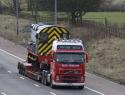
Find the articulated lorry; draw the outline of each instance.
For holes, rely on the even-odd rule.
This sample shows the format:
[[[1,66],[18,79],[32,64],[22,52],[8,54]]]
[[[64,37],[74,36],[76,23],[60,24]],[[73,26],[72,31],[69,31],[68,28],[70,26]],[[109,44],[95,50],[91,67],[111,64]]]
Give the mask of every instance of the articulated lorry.
[[[85,84],[85,63],[89,62],[88,61],[88,57],[83,45],[82,41],[78,39],[70,39],[70,35],[68,30],[62,27],[51,25],[45,25],[37,24],[33,24],[31,28],[31,40],[28,44],[27,50],[28,52],[27,56],[27,60],[23,62],[18,62],[18,66],[19,74],[21,74],[33,79],[39,81],[45,85],[49,85],[52,87],[50,88],[55,88],[57,86],[74,86],[80,88],[78,89],[83,89]]]

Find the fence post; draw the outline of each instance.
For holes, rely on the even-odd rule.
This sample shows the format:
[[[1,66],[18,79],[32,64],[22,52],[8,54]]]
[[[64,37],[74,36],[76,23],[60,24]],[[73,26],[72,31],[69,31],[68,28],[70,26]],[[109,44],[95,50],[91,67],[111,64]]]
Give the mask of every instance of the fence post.
[[[107,26],[108,22],[106,16],[105,19],[105,26]]]

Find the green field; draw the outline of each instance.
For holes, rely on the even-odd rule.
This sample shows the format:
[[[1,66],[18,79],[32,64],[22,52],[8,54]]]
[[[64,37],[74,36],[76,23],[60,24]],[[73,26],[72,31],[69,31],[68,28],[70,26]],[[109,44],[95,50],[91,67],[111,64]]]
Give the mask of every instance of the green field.
[[[125,23],[125,12],[90,12],[86,14],[83,18],[83,19],[96,21],[99,22],[103,22],[104,24],[105,21],[105,17],[109,23],[113,23],[114,25],[114,23],[120,25],[124,23]]]

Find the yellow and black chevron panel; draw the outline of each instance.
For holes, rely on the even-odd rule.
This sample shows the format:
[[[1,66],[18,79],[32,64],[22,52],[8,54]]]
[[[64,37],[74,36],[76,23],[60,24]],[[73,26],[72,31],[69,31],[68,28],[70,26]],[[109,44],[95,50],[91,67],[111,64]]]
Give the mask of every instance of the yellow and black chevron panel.
[[[52,46],[52,42],[56,39],[62,38],[64,34],[68,36],[67,37],[69,36],[69,31],[68,31],[64,28],[63,27],[51,26],[52,27],[47,27],[40,31],[43,33],[47,33],[48,35],[48,41],[46,42],[40,42],[38,45],[38,54],[43,55],[49,55],[51,52]]]

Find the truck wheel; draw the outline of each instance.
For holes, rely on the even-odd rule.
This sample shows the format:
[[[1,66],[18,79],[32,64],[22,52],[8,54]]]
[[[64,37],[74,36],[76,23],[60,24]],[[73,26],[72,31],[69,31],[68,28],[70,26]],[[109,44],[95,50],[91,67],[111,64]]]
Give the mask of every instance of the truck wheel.
[[[44,84],[44,80],[45,76],[44,75],[44,71],[42,71],[42,74],[41,83]]]
[[[54,89],[55,87],[55,85],[53,85],[52,80],[51,78],[50,83],[50,87]]]
[[[26,68],[22,67],[22,75],[26,76],[25,75],[25,69]]]
[[[46,85],[50,84],[48,83],[46,78],[44,78],[44,85],[48,86]]]
[[[44,79],[44,83],[45,85],[49,85],[48,80],[47,82],[48,74],[50,72],[46,71],[45,71],[44,75],[45,73]]]
[[[18,67],[17,65],[18,71],[18,73],[21,74],[21,69],[20,71],[21,65],[20,67],[20,62],[18,62]]]
[[[19,67],[19,74],[21,74],[21,71]]]
[[[20,63],[19,68],[19,74],[22,74],[22,65]]]

